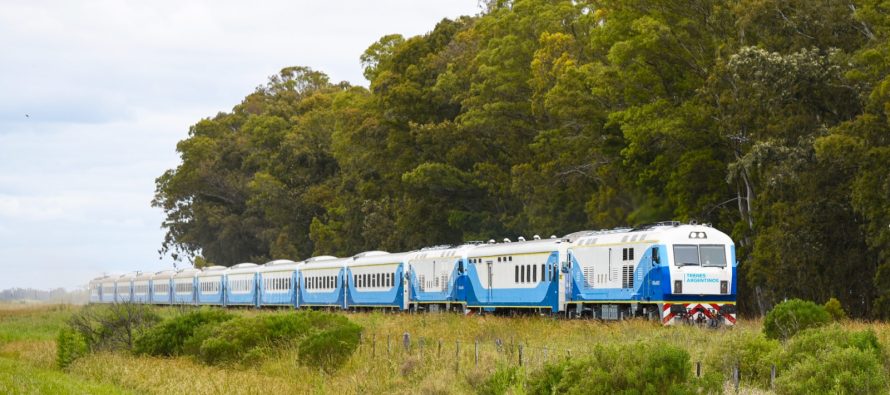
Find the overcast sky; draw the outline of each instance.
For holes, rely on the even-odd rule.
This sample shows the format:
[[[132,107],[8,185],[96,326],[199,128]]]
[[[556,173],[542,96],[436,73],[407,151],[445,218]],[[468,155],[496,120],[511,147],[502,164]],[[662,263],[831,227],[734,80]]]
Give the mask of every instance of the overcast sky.
[[[104,273],[122,273],[135,270],[159,270],[173,267],[169,256],[160,261],[157,251],[163,238],[161,210],[150,207],[156,177],[179,163],[174,144],[187,136],[189,126],[220,111],[227,111],[284,66],[304,65],[328,74],[333,80],[365,85],[358,56],[372,43],[385,34],[398,33],[408,36],[429,32],[440,19],[479,13],[478,0],[452,0],[296,1],[33,1],[0,3],[0,233],[0,289],[18,286],[40,288],[77,287]]]

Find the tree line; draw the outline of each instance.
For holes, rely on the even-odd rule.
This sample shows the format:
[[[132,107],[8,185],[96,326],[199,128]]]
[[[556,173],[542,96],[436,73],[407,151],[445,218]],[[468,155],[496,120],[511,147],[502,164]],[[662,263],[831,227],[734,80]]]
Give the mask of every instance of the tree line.
[[[286,67],[228,111],[196,122],[176,148],[182,163],[157,178],[154,205],[164,210],[166,237],[159,252],[200,265],[303,258],[318,254],[347,255],[373,249],[401,251],[437,244],[537,234],[549,235],[674,219],[706,222],[732,235],[738,249],[741,308],[761,313],[780,300],[794,297],[823,302],[835,296],[854,317],[890,317],[890,14],[887,0],[654,0],[556,1],[490,0],[479,15],[442,20],[427,34],[411,37],[387,35],[370,45],[360,58],[370,88],[331,81],[324,73],[305,67]]]

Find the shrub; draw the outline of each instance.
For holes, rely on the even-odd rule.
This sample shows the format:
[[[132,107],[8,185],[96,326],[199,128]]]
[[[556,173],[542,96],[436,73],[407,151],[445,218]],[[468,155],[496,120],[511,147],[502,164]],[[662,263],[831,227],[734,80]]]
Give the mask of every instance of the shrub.
[[[207,337],[202,340],[196,356],[202,361],[209,364],[214,364],[239,361],[245,353],[250,352],[253,348],[265,345],[268,338],[261,318],[236,318],[228,321],[223,325],[219,324],[207,326]]]
[[[87,305],[69,319],[69,327],[80,334],[90,351],[105,350],[111,351],[116,350],[132,350],[135,340],[151,327],[161,320],[151,306],[132,303],[120,303],[108,305]]]
[[[837,299],[832,297],[825,303],[824,307],[834,321],[839,321],[847,319],[847,315],[843,308],[841,304]]]
[[[641,393],[694,392],[691,387],[701,383],[688,383],[691,367],[689,355],[685,350],[665,343],[651,342],[620,345],[597,346],[588,357],[566,361],[554,366],[548,366],[531,377],[529,381],[529,388],[532,393],[608,393],[618,392]]]
[[[870,330],[849,332],[838,325],[832,325],[827,327],[807,329],[794,336],[787,344],[777,359],[778,365],[784,370],[788,369],[795,363],[810,357],[818,357],[824,354],[829,354],[845,348],[854,348],[860,351],[872,354],[877,360],[881,360],[883,354],[881,346],[875,333]]]
[[[728,337],[726,341],[718,343],[715,347],[709,350],[704,359],[703,366],[705,372],[717,372],[724,377],[731,377],[732,369],[737,366],[742,373],[741,378],[743,383],[765,389],[769,387],[769,383],[772,366],[775,362],[775,355],[780,348],[780,344],[777,340],[767,339],[762,333],[742,332],[735,336]]]
[[[524,382],[524,376],[520,368],[515,366],[505,366],[501,365],[477,388],[477,393],[483,395],[499,395],[506,394],[512,388],[518,387],[518,391],[512,391],[521,393]]]
[[[776,383],[776,392],[782,394],[886,394],[890,390],[887,386],[886,373],[880,362],[872,352],[852,347],[829,351],[813,356],[808,356],[778,377]]]
[[[195,333],[198,327],[230,320],[235,316],[220,309],[202,308],[171,318],[152,328],[136,339],[134,351],[139,354],[146,354],[158,356],[171,356],[183,354],[183,346]]]
[[[57,365],[61,368],[65,368],[78,358],[88,353],[87,343],[80,333],[70,328],[62,328],[59,332],[57,338]]]
[[[307,337],[299,343],[299,354],[301,362],[305,365],[318,367],[330,372],[337,369],[354,352],[358,345],[362,329],[359,325],[353,323],[343,318],[345,322],[334,328],[322,330]]]
[[[765,317],[763,328],[763,332],[767,337],[772,339],[787,340],[803,329],[822,326],[830,322],[831,317],[824,307],[809,301],[805,301],[797,299],[791,299],[775,306]]]
[[[264,314],[248,317],[235,317],[222,311],[209,309],[190,313],[167,321],[140,337],[138,351],[154,355],[190,355],[207,364],[215,364],[239,362],[246,364],[264,359],[282,345],[299,343],[302,363],[331,371],[349,357],[358,345],[361,327],[339,315],[309,311],[302,311],[294,313]]]

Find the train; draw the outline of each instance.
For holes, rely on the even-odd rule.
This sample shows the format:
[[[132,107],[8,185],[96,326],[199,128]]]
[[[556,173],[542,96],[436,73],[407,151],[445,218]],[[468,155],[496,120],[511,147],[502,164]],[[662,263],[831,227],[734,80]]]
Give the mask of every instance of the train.
[[[575,232],[562,237],[505,239],[430,247],[408,252],[367,251],[350,257],[317,256],[300,261],[276,260],[264,264],[242,263],[230,267],[216,266],[99,277],[89,281],[90,303],[140,303],[160,305],[188,305],[308,308],[355,310],[377,309],[419,312],[457,311],[466,314],[536,314],[607,320],[618,320],[636,317],[660,320],[662,324],[691,323],[733,326],[736,322],[737,259],[734,243],[729,236],[707,224],[668,221],[627,228]]]

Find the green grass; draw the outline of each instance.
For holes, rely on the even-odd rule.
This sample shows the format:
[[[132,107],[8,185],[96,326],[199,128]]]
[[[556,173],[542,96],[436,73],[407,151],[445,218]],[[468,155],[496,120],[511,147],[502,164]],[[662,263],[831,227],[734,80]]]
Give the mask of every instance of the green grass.
[[[64,371],[55,367],[55,335],[77,307],[40,307],[14,308],[0,305],[0,393],[116,393],[129,391],[137,393],[221,393],[242,394],[265,393],[381,393],[414,394],[474,393],[499,366],[516,366],[519,360],[519,345],[523,346],[523,374],[528,375],[550,362],[585,354],[597,344],[660,341],[686,349],[692,362],[705,361],[723,345],[743,334],[755,334],[761,331],[761,321],[741,320],[737,327],[725,330],[714,330],[689,326],[663,327],[657,323],[637,320],[611,323],[557,320],[545,317],[517,317],[465,316],[454,314],[417,314],[345,313],[348,318],[364,327],[362,344],[338,371],[328,373],[299,364],[299,350],[294,346],[277,347],[268,358],[251,365],[209,366],[186,357],[160,358],[117,353],[94,354],[78,360]],[[885,350],[890,350],[890,324],[849,321],[843,325],[847,330],[873,329]],[[289,314],[292,310],[231,309],[237,315]],[[178,314],[178,308],[161,308],[158,313],[166,317]],[[769,393],[743,384],[741,393]],[[401,344],[406,331],[410,335],[411,346],[408,350]],[[732,388],[727,376],[727,389]],[[478,366],[476,355],[478,341]]]
[[[59,329],[64,325],[66,320],[79,307],[68,305],[35,305],[1,304],[0,309],[0,344],[14,341],[31,340],[51,340],[55,338]]]
[[[38,368],[14,359],[0,357],[0,393],[7,394],[121,394],[130,392],[121,390],[115,386],[106,384],[98,384],[70,375],[58,370]]]

